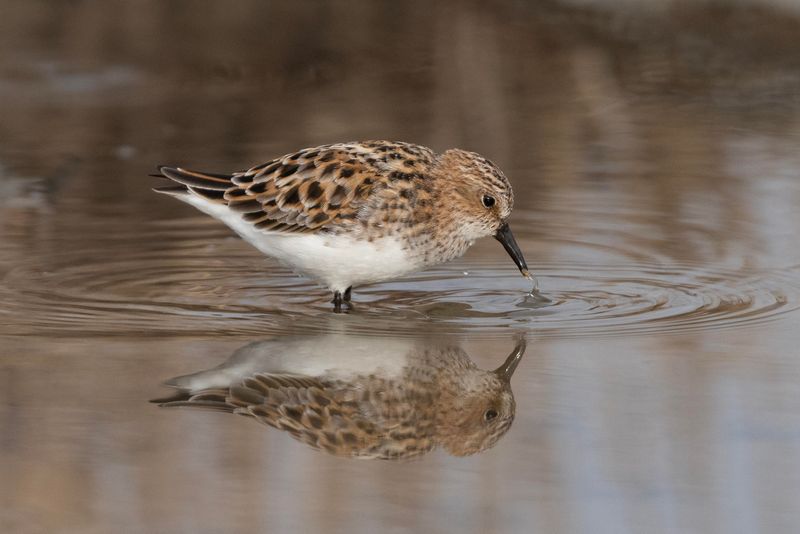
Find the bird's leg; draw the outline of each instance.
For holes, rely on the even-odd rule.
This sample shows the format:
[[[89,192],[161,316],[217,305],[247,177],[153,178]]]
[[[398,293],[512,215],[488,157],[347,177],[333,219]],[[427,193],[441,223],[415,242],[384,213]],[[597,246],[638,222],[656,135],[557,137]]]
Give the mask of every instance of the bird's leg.
[[[334,313],[340,313],[351,308],[350,302],[352,286],[349,286],[344,292],[338,291],[334,291],[334,296],[332,302],[334,305]]]
[[[334,296],[332,302],[334,306],[334,313],[341,313],[342,309],[343,297],[342,292],[338,291],[334,291]]]

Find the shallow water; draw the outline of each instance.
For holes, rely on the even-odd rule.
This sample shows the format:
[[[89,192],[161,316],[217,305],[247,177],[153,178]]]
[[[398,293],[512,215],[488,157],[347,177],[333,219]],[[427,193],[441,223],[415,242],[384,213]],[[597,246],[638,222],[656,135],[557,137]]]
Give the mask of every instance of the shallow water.
[[[254,2],[192,4],[82,2],[60,5],[13,3],[0,22],[0,291],[0,530],[12,532],[140,532],[322,531],[527,532],[794,532],[800,527],[797,497],[800,492],[800,248],[800,63],[796,50],[800,11],[763,2],[734,8],[676,2],[656,12],[604,3],[476,3],[271,6]],[[491,238],[478,243],[460,260],[391,282],[356,288],[351,313],[332,315],[327,291],[262,257],[216,222],[150,190],[154,164],[173,163],[213,170],[240,169],[306,145],[365,138],[392,138],[479,151],[500,165],[515,186],[516,206],[510,223],[545,298],[536,298],[501,247]],[[248,373],[292,373],[323,380],[341,364],[384,378],[414,407],[447,389],[434,381],[417,390],[408,376],[443,372],[446,351],[484,371],[499,366],[522,338],[528,347],[510,383],[515,401],[513,424],[478,455],[452,457],[440,436],[406,428],[401,439],[433,439],[436,447],[415,460],[359,461],[307,447],[299,436],[224,413],[158,407],[147,400],[187,393],[162,387],[164,381],[220,365],[251,347],[264,347],[261,361],[240,363]],[[364,389],[363,379],[348,379],[344,392]]]

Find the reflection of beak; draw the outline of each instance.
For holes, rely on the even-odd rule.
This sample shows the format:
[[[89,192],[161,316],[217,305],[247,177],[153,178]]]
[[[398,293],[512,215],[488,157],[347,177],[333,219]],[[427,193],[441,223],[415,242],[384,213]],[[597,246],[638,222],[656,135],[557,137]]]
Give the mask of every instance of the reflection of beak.
[[[497,368],[494,372],[500,379],[509,384],[511,377],[515,371],[526,349],[526,343],[524,338],[520,338],[517,345],[501,366]]]
[[[509,227],[508,223],[503,223],[497,231],[494,236],[502,244],[517,266],[524,277],[531,278],[523,255]]]

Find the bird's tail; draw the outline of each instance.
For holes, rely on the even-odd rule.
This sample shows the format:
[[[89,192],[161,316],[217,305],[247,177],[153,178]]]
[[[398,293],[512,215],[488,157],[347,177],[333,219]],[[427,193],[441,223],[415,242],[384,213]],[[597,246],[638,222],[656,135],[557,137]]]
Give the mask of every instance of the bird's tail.
[[[171,180],[174,184],[154,188],[153,191],[179,197],[190,193],[194,193],[200,196],[213,201],[224,202],[224,192],[234,185],[231,180],[233,176],[228,174],[222,174],[193,171],[178,167],[158,166],[158,173],[149,176],[164,178]]]
[[[268,393],[263,383],[254,378],[247,378],[240,384],[236,384],[226,387],[207,388],[193,391],[187,388],[179,388],[172,396],[149,400],[161,407],[192,407],[238,414],[252,417],[252,413],[247,408],[251,406],[263,404],[266,400]],[[168,381],[166,385],[173,385],[175,381]]]
[[[185,406],[232,413],[236,409],[235,405],[228,403],[227,399],[229,392],[227,389],[209,389],[196,392],[192,392],[188,390],[180,389],[171,396],[149,400],[153,403],[157,404],[161,407],[180,407]]]

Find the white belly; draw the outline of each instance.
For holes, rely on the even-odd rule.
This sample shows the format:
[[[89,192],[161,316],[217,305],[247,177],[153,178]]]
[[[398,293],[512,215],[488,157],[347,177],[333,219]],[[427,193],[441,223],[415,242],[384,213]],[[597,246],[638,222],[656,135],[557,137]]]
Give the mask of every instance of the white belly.
[[[333,291],[343,291],[351,286],[394,278],[418,269],[420,265],[409,258],[398,239],[389,237],[367,242],[349,236],[318,234],[280,234],[259,231],[242,219],[240,214],[232,212],[225,206],[213,203],[191,193],[181,198],[202,211],[222,221],[263,253],[276,259],[296,271],[321,281]]]
[[[280,374],[284,373],[331,379],[350,380],[354,377],[374,374],[386,379],[400,379],[410,361],[410,356],[415,349],[416,342],[410,339],[377,337],[373,338],[336,334],[298,338],[291,336],[252,343],[240,348],[225,362],[217,367],[171,379],[168,384],[195,392],[209,388],[227,388],[247,377],[260,373]]]

